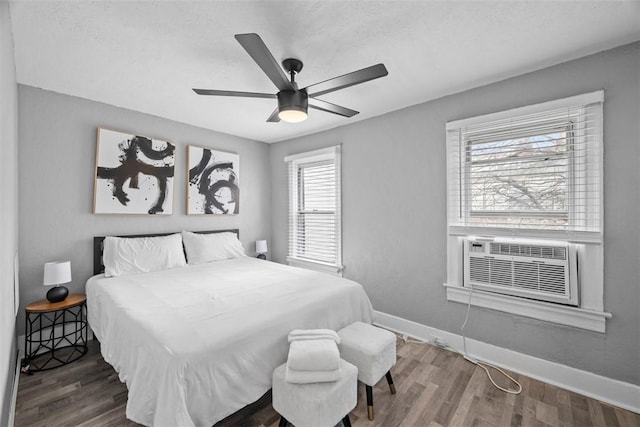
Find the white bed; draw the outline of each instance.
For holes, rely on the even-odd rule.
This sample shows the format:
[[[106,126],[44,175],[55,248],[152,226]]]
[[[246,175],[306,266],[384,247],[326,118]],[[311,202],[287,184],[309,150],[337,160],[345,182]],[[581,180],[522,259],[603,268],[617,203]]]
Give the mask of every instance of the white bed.
[[[157,426],[210,426],[259,398],[271,388],[271,376],[274,368],[285,362],[288,348],[287,333],[296,328],[327,328],[337,330],[355,321],[371,322],[373,311],[369,300],[360,284],[333,276],[248,257],[233,259],[155,272],[108,278],[98,274],[88,280],[86,287],[89,323],[100,343],[102,355],[115,369],[128,388],[127,418],[142,424]]]

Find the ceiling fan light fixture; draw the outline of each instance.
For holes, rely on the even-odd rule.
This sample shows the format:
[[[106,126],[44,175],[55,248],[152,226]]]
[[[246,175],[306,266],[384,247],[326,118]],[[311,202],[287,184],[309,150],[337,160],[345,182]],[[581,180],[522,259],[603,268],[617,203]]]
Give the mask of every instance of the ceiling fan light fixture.
[[[296,123],[304,121],[307,117],[307,112],[295,109],[286,109],[279,111],[278,116],[281,120],[292,123]]]
[[[307,117],[308,101],[308,96],[306,92],[297,90],[299,91],[281,91],[277,94],[278,100],[278,117],[282,120],[287,122],[296,123],[304,121]]]

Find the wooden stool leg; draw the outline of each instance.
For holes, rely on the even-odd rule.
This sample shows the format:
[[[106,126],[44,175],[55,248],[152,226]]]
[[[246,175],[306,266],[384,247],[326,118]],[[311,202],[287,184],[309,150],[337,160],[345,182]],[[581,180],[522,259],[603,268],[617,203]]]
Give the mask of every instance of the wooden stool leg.
[[[344,427],[351,427],[351,423],[350,421],[349,414],[348,414],[342,419]]]
[[[373,421],[374,417],[373,396],[373,391],[371,386],[367,385],[366,385],[367,407],[368,419]]]
[[[288,423],[288,422],[285,418],[281,416],[280,422],[279,423],[279,427],[287,427]]]
[[[390,389],[391,394],[396,394],[396,391],[390,371],[389,370],[386,374],[386,378]]]

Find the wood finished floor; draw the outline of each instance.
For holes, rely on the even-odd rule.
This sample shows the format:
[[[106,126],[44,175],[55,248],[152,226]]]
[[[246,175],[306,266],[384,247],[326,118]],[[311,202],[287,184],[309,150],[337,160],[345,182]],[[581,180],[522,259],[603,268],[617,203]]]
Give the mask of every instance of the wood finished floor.
[[[375,421],[369,422],[366,415],[366,400],[362,383],[358,387],[358,405],[350,414],[353,427],[438,426],[578,426],[640,427],[640,415],[519,375],[513,376],[521,382],[524,391],[518,395],[508,395],[493,387],[482,370],[454,353],[424,344],[408,344],[398,342],[398,363],[392,370],[398,394],[391,395],[385,380],[381,381],[374,389]],[[31,375],[21,374],[16,405],[15,426],[27,426],[138,426],[125,418],[127,387],[119,382],[116,372],[101,358],[98,341],[92,341],[86,356],[67,366]],[[216,424],[215,427],[255,426],[274,427],[278,426],[279,416],[271,407],[271,396],[268,392],[260,400]]]

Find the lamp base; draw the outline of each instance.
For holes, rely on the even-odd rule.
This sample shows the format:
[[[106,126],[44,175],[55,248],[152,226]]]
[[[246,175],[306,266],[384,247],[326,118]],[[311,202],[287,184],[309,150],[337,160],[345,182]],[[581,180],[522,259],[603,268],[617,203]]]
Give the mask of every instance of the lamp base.
[[[68,295],[68,289],[64,286],[55,286],[48,291],[46,295],[47,300],[52,303],[60,302],[66,299]]]
[[[257,257],[258,258],[262,260],[266,260],[266,255],[264,254],[258,254]]]

